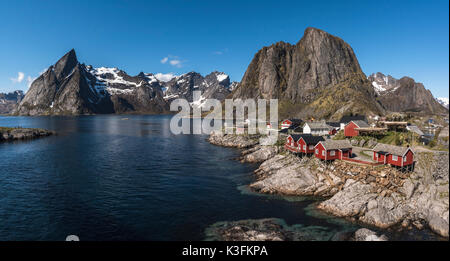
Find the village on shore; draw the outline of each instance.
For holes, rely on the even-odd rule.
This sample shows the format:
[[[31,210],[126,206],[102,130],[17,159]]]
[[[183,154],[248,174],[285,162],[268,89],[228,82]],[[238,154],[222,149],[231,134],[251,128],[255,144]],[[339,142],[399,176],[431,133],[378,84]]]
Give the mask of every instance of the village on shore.
[[[248,186],[252,191],[268,194],[277,194],[291,196],[311,196],[324,198],[314,207],[319,211],[366,225],[380,228],[401,230],[410,229],[428,229],[440,236],[448,239],[449,215],[449,206],[448,119],[426,119],[424,123],[412,124],[418,119],[406,119],[399,117],[368,117],[357,115],[343,116],[338,122],[292,119],[284,119],[278,124],[280,128],[275,129],[273,123],[267,123],[267,130],[278,132],[278,142],[274,145],[263,144],[260,140],[265,134],[247,134],[247,127],[237,126],[235,134],[228,134],[213,132],[208,139],[211,144],[242,149],[240,158],[241,162],[261,163],[254,172],[257,180]],[[267,225],[262,227],[260,233],[267,235]],[[224,229],[224,234],[230,235],[231,231]],[[249,237],[241,234],[239,238]],[[234,231],[237,227],[229,227]]]

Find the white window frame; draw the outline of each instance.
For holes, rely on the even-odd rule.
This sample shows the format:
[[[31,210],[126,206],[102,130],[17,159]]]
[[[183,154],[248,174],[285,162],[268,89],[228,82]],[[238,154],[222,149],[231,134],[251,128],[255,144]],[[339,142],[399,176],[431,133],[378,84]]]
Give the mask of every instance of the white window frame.
[[[303,150],[307,151],[306,150],[306,145],[303,145]]]
[[[394,161],[398,161],[398,156],[396,155],[392,155],[392,160]]]
[[[322,156],[325,156],[326,154],[326,150],[323,150],[322,152]]]
[[[315,150],[315,154],[317,154],[318,156],[319,152],[319,149],[316,148]]]
[[[335,156],[335,151],[333,150],[330,151],[330,156]]]

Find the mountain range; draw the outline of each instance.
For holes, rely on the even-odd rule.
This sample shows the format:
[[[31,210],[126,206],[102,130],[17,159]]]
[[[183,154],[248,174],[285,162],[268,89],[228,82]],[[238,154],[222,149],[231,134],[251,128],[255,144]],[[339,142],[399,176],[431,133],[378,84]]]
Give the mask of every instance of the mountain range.
[[[346,114],[382,115],[391,112],[420,112],[432,114],[439,113],[445,113],[446,109],[438,103],[424,86],[407,77],[397,80],[390,76],[386,77],[380,73],[367,77],[362,71],[355,54],[351,46],[339,38],[316,28],[307,28],[301,40],[296,45],[280,42],[263,48],[255,54],[238,88],[233,93],[233,98],[279,98],[279,112],[281,117],[320,118],[326,118],[337,119]]]
[[[68,115],[114,113],[135,113],[156,114],[169,112],[169,102],[176,98],[185,98],[195,106],[192,93],[196,90],[202,90],[202,99],[211,98],[223,99],[229,94],[236,83],[231,83],[229,76],[221,72],[214,72],[204,77],[198,73],[192,72],[177,76],[167,81],[160,80],[156,75],[142,72],[135,76],[130,76],[124,71],[117,68],[108,68],[104,67],[94,68],[92,66],[83,64],[78,61],[75,51],[72,49],[36,79],[32,83],[25,96],[11,113],[21,115]]]
[[[24,96],[24,92],[20,90],[16,90],[16,91],[8,93],[0,93],[0,114],[7,114],[13,110],[21,100]]]
[[[445,113],[445,109],[438,100],[435,99],[430,91],[426,89],[422,83],[418,83],[413,79],[409,77],[404,77],[397,79],[389,75],[387,76],[379,72],[369,76],[368,79],[372,84],[377,94],[377,98],[387,111],[402,112],[426,112],[432,114],[441,113]]]
[[[405,77],[398,79],[378,72],[367,77],[363,72],[352,48],[345,41],[322,30],[310,27],[306,29],[302,38],[294,45],[283,42],[264,47],[255,54],[240,83],[230,81],[229,76],[222,72],[215,71],[205,76],[195,72],[167,78],[158,77],[158,74],[142,73],[132,77],[118,68],[94,67],[79,62],[73,49],[66,54],[33,82],[24,97],[19,99],[12,113],[20,115],[31,115],[121,113],[168,113],[170,101],[177,98],[185,98],[194,106],[202,106],[204,100],[210,98],[222,100],[228,97],[245,99],[250,98],[279,99],[279,117],[321,118],[337,119],[344,115],[350,114],[383,115],[390,112],[417,112],[429,114],[443,114],[449,111],[420,83],[416,83],[413,78]],[[195,89],[201,91],[202,95],[198,101],[192,100]]]

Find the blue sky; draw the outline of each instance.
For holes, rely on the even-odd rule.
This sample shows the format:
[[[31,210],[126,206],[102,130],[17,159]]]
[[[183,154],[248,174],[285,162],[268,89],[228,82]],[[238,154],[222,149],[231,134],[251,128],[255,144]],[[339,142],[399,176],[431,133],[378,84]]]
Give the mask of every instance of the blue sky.
[[[417,1],[352,1],[348,0],[336,1],[186,1],[49,1],[6,1],[0,0],[0,93],[17,89],[27,90],[28,82],[72,48],[76,49],[80,61],[95,66],[117,67],[133,75],[143,72],[180,74],[194,70],[205,75],[214,70],[223,71],[231,76],[232,80],[240,81],[255,53],[262,47],[280,41],[295,43],[301,38],[305,29],[310,26],[319,28],[343,39],[353,47],[365,74],[379,71],[396,77],[409,76],[422,83],[437,97],[449,97],[449,0]]]

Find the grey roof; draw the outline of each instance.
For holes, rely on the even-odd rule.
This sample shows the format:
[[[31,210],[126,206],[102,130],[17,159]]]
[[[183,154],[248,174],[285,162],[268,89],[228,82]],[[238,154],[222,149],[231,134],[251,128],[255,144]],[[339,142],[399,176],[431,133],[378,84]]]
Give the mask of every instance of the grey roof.
[[[353,116],[343,116],[340,121],[340,123],[342,123],[346,124],[351,121],[358,120],[366,121],[367,123],[367,120],[365,116],[363,115],[355,115]]]
[[[326,122],[326,124],[332,127],[338,128],[339,126],[340,128],[340,122]]]
[[[326,140],[321,142],[326,149],[328,150],[341,149],[345,149],[352,148],[352,147],[351,143],[347,140],[334,140],[328,139]]]
[[[316,129],[324,129],[331,130],[332,128],[332,127],[328,125],[324,122],[307,122],[306,124],[305,122],[305,126],[307,123],[308,125],[309,126],[311,130]]]
[[[388,153],[393,155],[402,156],[406,153],[408,149],[411,149],[408,147],[403,147],[385,144],[379,143],[373,148],[373,151],[380,152]]]
[[[318,142],[326,140],[321,136],[315,136],[309,135],[305,135],[300,138],[304,138],[303,139],[307,145],[316,145]]]
[[[408,126],[407,127],[408,130],[417,134],[421,136],[425,134],[420,130],[418,126],[414,125],[410,125]]]
[[[371,126],[366,122],[361,120],[360,120],[355,120],[351,121],[353,122],[360,128],[366,128]]]

